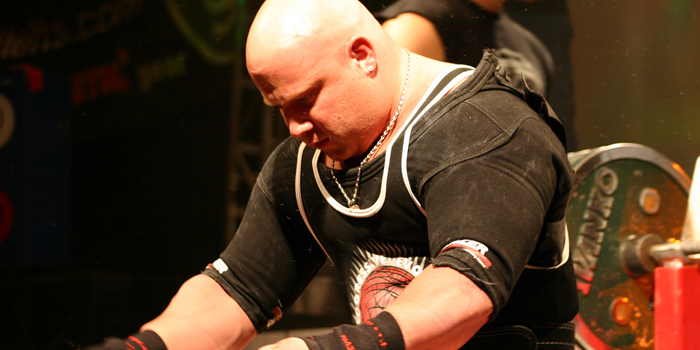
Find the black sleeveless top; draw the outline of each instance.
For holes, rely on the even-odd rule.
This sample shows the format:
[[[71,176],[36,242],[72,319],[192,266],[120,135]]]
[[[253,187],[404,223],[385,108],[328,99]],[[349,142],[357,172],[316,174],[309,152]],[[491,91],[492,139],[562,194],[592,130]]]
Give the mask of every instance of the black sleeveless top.
[[[568,249],[564,216],[573,174],[568,162],[562,141],[558,136],[561,127],[543,100],[535,94],[523,95],[507,83],[495,57],[487,52],[475,71],[468,67],[457,66],[439,76],[383,154],[363,166],[359,197],[360,210],[349,210],[328,168],[323,165],[319,151],[290,138],[277,148],[264,167],[253,192],[243,221],[229,246],[205,272],[220,283],[243,308],[259,330],[274,323],[291,304],[327,258],[340,270],[347,285],[354,318],[358,322],[373,317],[391,302],[411,280],[429,264],[452,267],[470,277],[492,300],[494,309],[489,325],[532,325],[570,321],[577,312],[576,292]],[[357,168],[334,174],[347,191],[353,191]],[[455,89],[451,88],[469,73],[469,79]]]

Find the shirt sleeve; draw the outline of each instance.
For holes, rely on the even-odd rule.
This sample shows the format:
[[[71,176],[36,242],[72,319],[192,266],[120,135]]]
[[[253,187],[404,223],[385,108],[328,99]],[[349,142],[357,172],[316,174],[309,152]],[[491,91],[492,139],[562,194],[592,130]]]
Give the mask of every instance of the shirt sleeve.
[[[292,304],[324,263],[325,256],[320,248],[301,221],[294,199],[294,161],[296,157],[286,152],[293,152],[293,142],[286,142],[275,151],[265,165],[254,187],[241,223],[235,235],[218,260],[208,266],[203,273],[215,279],[244,310],[259,332],[267,328],[279,320]]]
[[[431,254],[434,266],[449,266],[463,273],[488,294],[494,305],[493,319],[504,306],[537,245],[541,234],[546,230],[547,222],[560,220],[565,208],[565,201],[560,211],[552,208],[553,200],[558,194],[557,190],[559,174],[553,156],[562,145],[554,146],[558,141],[542,137],[537,129],[542,123],[526,122],[508,143],[477,158],[456,162],[430,179],[424,187],[424,200],[430,235]]]

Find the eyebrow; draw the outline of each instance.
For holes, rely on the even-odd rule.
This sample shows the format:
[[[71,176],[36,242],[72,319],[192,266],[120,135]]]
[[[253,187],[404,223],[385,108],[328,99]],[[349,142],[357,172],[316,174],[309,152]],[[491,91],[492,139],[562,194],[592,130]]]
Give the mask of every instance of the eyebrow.
[[[290,100],[297,100],[301,98],[305,97],[317,91],[318,89],[324,85],[323,81],[319,80],[314,81],[314,82],[301,92],[292,96],[294,97]]]
[[[318,89],[318,87],[322,86],[324,84],[320,81],[315,81],[315,82],[310,85],[310,86],[298,93],[293,94],[291,99],[290,97],[289,101],[294,101],[306,96],[310,94],[314,91]],[[266,97],[263,93],[263,101],[265,105],[272,107],[281,107],[279,106],[274,104],[266,98]]]

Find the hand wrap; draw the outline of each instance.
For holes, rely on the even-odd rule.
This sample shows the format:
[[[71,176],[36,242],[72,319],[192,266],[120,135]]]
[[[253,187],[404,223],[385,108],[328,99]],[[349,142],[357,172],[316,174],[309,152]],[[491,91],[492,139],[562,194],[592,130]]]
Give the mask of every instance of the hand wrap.
[[[376,317],[371,319],[365,323],[353,326],[349,325],[342,325],[334,328],[332,333],[304,338],[303,339],[310,350],[405,350],[405,346],[401,330],[392,315],[387,312],[382,312]]]

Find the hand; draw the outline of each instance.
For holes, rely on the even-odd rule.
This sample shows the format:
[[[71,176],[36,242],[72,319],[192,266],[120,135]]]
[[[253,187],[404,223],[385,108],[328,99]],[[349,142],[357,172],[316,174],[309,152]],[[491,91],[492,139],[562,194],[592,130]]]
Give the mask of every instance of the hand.
[[[291,338],[287,338],[280,341],[274,344],[265,346],[258,350],[309,350],[305,343],[302,339],[293,337]]]

